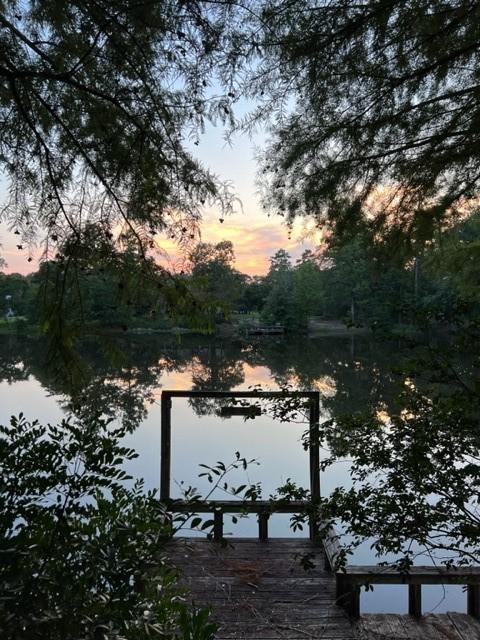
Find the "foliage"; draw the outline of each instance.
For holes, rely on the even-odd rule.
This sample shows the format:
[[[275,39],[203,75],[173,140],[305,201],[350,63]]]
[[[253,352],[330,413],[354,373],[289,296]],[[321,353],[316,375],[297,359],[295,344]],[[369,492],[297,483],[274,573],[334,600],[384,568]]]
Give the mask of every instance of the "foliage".
[[[265,119],[271,124],[271,139],[263,154],[266,204],[290,221],[299,214],[313,218],[318,225],[329,225],[337,235],[349,238],[365,227],[396,244],[401,238],[414,251],[452,219],[453,214],[478,195],[480,168],[478,151],[479,119],[478,79],[480,6],[469,0],[450,2],[423,0],[311,1],[271,0],[263,3],[257,24],[263,28],[262,58],[252,70],[247,89],[260,103],[244,124],[248,128]]]
[[[439,238],[430,251],[426,254],[424,262],[424,269],[428,275],[442,282],[442,292],[469,303],[474,308],[478,314],[480,274],[478,266],[478,259],[480,248],[480,214],[476,212],[472,216],[461,222]]]
[[[339,460],[349,459],[352,486],[337,487],[321,506],[327,517],[341,521],[344,532],[350,537],[349,550],[368,540],[378,556],[390,554],[402,569],[408,568],[418,555],[426,554],[440,563],[476,564],[480,563],[480,524],[478,512],[480,480],[480,469],[478,455],[478,353],[470,348],[478,333],[477,327],[471,327],[466,336],[449,346],[444,344],[426,351],[423,356],[400,369],[405,388],[398,398],[396,410],[393,404],[388,412],[372,408],[369,412],[337,416],[321,424],[321,431],[331,454],[321,462],[324,470]]]
[[[440,234],[412,260],[407,253],[387,256],[375,247],[370,236],[364,233],[342,243],[333,240],[321,254],[306,250],[295,265],[284,248],[272,255],[269,272],[266,276],[247,277],[235,268],[234,248],[231,242],[201,243],[190,252],[188,270],[176,277],[147,257],[140,264],[132,251],[119,251],[114,260],[94,265],[88,256],[44,262],[38,272],[28,276],[0,274],[0,311],[5,314],[10,305],[18,315],[48,331],[52,327],[57,336],[62,336],[65,350],[72,345],[83,329],[138,329],[165,330],[177,325],[196,331],[215,330],[216,325],[231,319],[233,312],[237,312],[236,322],[249,326],[253,321],[253,314],[260,314],[264,322],[281,324],[290,332],[304,332],[311,318],[342,320],[349,325],[367,326],[376,330],[389,331],[397,325],[426,326],[453,323],[455,315],[469,305],[472,318],[478,305],[478,281],[477,256],[480,236],[479,215],[475,214]]]
[[[192,288],[197,291],[198,297],[210,302],[213,315],[220,318],[238,301],[243,283],[243,276],[234,267],[235,258],[233,244],[229,241],[222,241],[214,245],[209,243],[199,243],[191,253],[189,257],[191,268]],[[223,306],[224,314],[220,311]]]
[[[288,330],[296,328],[302,323],[298,322],[297,311],[295,307],[293,274],[290,255],[284,250],[280,249],[270,258],[270,268],[266,277],[266,281],[268,288],[268,292],[262,314],[267,322],[276,322],[283,325]]]
[[[171,527],[163,507],[153,493],[145,491],[140,481],[128,488],[126,482],[130,479],[122,468],[124,462],[132,459],[137,454],[119,443],[126,431],[113,428],[98,417],[83,421],[67,418],[58,425],[40,425],[37,421],[29,422],[21,415],[0,428],[0,457],[2,465],[2,482],[0,486],[0,549],[3,559],[0,568],[0,627],[8,638],[93,638],[187,638],[203,640],[213,637],[214,629],[205,612],[190,610],[181,597],[174,573],[169,570],[162,553],[166,541],[171,534]]]
[[[56,2],[8,2],[1,5],[2,46],[1,143],[0,160],[11,181],[11,197],[4,214],[26,242],[31,241],[37,229],[48,230],[47,255],[51,257],[55,247],[73,243],[79,248],[94,250],[88,246],[88,226],[94,226],[103,247],[111,248],[117,241],[134,244],[138,253],[145,254],[155,233],[163,232],[186,244],[198,228],[199,207],[208,202],[226,212],[232,204],[228,191],[189,151],[186,142],[189,136],[196,142],[207,121],[229,121],[234,94],[229,88],[215,96],[209,86],[222,75],[227,87],[228,63],[223,52],[232,45],[232,57],[241,55],[234,43],[237,24],[229,3],[213,5],[197,1],[184,3],[173,0],[141,4],[127,0],[112,5],[108,2],[71,2],[60,11]],[[114,238],[113,231],[117,223],[123,227],[119,238]]]

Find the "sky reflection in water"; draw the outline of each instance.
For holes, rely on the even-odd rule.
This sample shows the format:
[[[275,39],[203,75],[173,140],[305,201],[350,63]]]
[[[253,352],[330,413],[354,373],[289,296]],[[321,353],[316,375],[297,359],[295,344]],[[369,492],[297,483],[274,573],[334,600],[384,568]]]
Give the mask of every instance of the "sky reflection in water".
[[[369,401],[375,401],[386,414],[400,382],[391,373],[391,363],[398,359],[398,345],[378,342],[362,337],[333,337],[285,342],[281,340],[260,341],[252,345],[185,338],[180,342],[171,338],[150,336],[124,340],[126,360],[116,367],[106,364],[95,348],[85,350],[89,357],[90,377],[78,393],[86,404],[94,396],[97,402],[102,390],[118,386],[126,392],[113,397],[105,392],[105,398],[114,403],[113,413],[118,419],[126,415],[141,416],[141,423],[127,438],[127,444],[137,450],[139,458],[128,465],[128,472],[144,478],[148,488],[158,488],[160,472],[160,397],[162,389],[247,389],[255,384],[272,389],[287,383],[303,389],[317,389],[321,392],[323,417],[329,417],[333,413],[360,410]],[[308,481],[308,457],[301,445],[301,436],[308,424],[282,424],[265,415],[246,421],[240,417],[223,419],[215,415],[211,405],[178,398],[172,401],[172,495],[179,495],[179,482],[195,486],[204,494],[209,490],[208,481],[198,478],[199,463],[230,462],[238,450],[245,457],[258,459],[261,465],[249,467],[246,478],[241,472],[228,478],[233,483],[262,482],[264,498],[289,478],[306,487]],[[0,341],[0,422],[21,411],[29,418],[52,422],[60,420],[69,401],[69,391],[41,365],[42,346],[3,337]],[[362,596],[362,611],[406,612],[408,589],[400,586],[384,586]],[[423,587],[424,611],[466,610],[466,597],[460,586],[450,586],[444,599],[443,587]],[[322,492],[327,493],[338,484],[349,485],[348,463],[342,463],[322,475]],[[226,532],[247,536],[258,534],[254,518],[242,519],[234,526],[226,516]],[[271,518],[269,529],[272,536],[305,535],[301,532],[293,534],[288,525],[288,515],[276,515]],[[375,560],[367,545],[357,551],[352,563],[371,563]],[[135,412],[129,415],[128,403],[137,404]]]

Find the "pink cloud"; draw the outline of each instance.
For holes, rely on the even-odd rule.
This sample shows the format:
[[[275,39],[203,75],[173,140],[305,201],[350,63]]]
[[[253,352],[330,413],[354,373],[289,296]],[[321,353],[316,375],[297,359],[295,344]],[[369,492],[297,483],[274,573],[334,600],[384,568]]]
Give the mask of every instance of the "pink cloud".
[[[294,260],[299,257],[304,250],[312,246],[311,242],[302,240],[301,230],[295,228],[291,238],[286,227],[277,219],[267,222],[259,216],[235,216],[226,219],[224,223],[220,223],[216,217],[207,216],[201,228],[201,242],[217,243],[223,240],[229,240],[233,243],[236,259],[236,269],[249,275],[262,275],[268,272],[269,259],[277,250],[282,248],[288,251]],[[21,250],[16,249],[19,237],[1,228],[0,245],[0,254],[7,262],[7,273],[17,272],[27,274],[37,270],[41,249],[36,249],[30,254],[26,248]],[[167,266],[180,268],[184,258],[178,246],[170,239],[158,237],[157,244],[164,254],[160,261]],[[34,260],[28,262],[30,255]]]

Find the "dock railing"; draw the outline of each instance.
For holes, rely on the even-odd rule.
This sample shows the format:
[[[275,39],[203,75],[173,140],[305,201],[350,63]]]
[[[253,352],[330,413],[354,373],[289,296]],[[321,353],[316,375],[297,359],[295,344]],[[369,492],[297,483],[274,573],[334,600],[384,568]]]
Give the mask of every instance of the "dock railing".
[[[395,584],[408,586],[408,614],[419,618],[422,614],[422,585],[442,585],[453,584],[466,586],[467,594],[467,613],[478,619],[480,615],[480,566],[462,567],[430,566],[411,566],[407,572],[401,572],[393,567],[377,565],[347,565],[341,569],[336,570],[336,560],[342,552],[337,531],[331,526],[323,541],[326,559],[326,568],[335,571],[336,585],[336,602],[343,607],[352,618],[358,618],[360,614],[360,601],[361,587],[385,584],[393,585]]]
[[[360,591],[362,586],[385,584],[402,584],[408,586],[408,610],[409,614],[419,618],[422,614],[422,585],[443,585],[450,584],[465,585],[467,589],[467,613],[476,618],[480,618],[480,567],[462,567],[452,568],[433,566],[413,566],[409,568],[408,573],[402,573],[392,567],[347,565],[345,569],[336,573],[337,603],[344,607],[351,617],[358,618],[360,614]]]
[[[213,529],[213,540],[221,540],[223,536],[223,513],[257,513],[259,539],[264,541],[268,539],[268,524],[270,515],[274,513],[297,513],[307,508],[313,509],[320,501],[320,452],[319,433],[320,397],[318,392],[296,391],[203,391],[181,390],[163,390],[161,397],[161,462],[160,499],[176,513],[212,513],[214,522]],[[191,501],[171,498],[171,437],[172,425],[171,414],[173,398],[200,398],[229,399],[235,402],[249,400],[305,399],[308,411],[310,488],[310,500],[294,501],[284,500],[256,500],[252,501],[230,500]],[[309,524],[310,537],[313,541],[317,538],[317,525],[316,518],[312,517]],[[243,405],[244,416],[253,417],[258,414],[253,405]],[[240,415],[242,405],[234,405],[222,414]]]

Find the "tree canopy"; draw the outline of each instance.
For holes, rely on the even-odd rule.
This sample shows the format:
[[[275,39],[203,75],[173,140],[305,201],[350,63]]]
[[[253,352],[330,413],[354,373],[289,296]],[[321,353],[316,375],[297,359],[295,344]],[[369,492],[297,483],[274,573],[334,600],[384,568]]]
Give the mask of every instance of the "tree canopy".
[[[261,103],[246,125],[273,113],[270,141],[263,156],[265,202],[290,221],[297,215],[312,216],[320,225],[329,224],[338,235],[368,225],[374,233],[390,239],[407,238],[412,245],[432,236],[456,212],[462,212],[478,193],[480,177],[479,137],[480,105],[479,101],[480,5],[472,0],[368,0],[360,3],[349,0],[298,2],[278,1],[264,2],[262,16],[264,27],[263,58],[250,85],[251,92]]]
[[[230,117],[234,91],[219,88],[228,84],[225,48],[234,56],[236,22],[229,3],[182,2],[174,1],[137,3],[129,0],[113,3],[97,0],[64,3],[29,1],[0,2],[0,163],[11,182],[10,196],[2,216],[26,242],[32,240],[39,228],[47,231],[47,257],[73,243],[92,254],[98,249],[100,254],[116,240],[128,239],[142,255],[149,251],[153,235],[161,231],[183,244],[195,239],[202,205],[215,203],[224,212],[232,204],[224,185],[193,156],[190,150],[207,120],[226,122]],[[94,225],[97,242],[92,248],[87,225]]]
[[[231,207],[232,197],[227,188],[196,159],[191,151],[208,120],[246,128],[259,122],[271,128],[270,142],[263,151],[264,202],[291,222],[296,215],[313,216],[319,225],[330,225],[338,234],[367,225],[378,235],[407,237],[413,245],[433,235],[454,212],[462,212],[478,191],[480,168],[478,155],[479,119],[478,80],[480,7],[471,0],[370,0],[360,3],[349,0],[280,0],[207,2],[199,0],[134,3],[130,0],[115,3],[93,0],[69,3],[59,11],[55,2],[0,3],[1,79],[0,161],[11,180],[11,193],[3,217],[28,241],[39,226],[48,230],[47,254],[53,245],[87,245],[85,222],[95,223],[101,253],[117,239],[134,242],[142,255],[152,248],[152,236],[161,231],[184,245],[195,239],[203,205],[215,202],[223,212]],[[235,122],[235,102],[243,95],[253,100],[254,109],[243,121]]]

